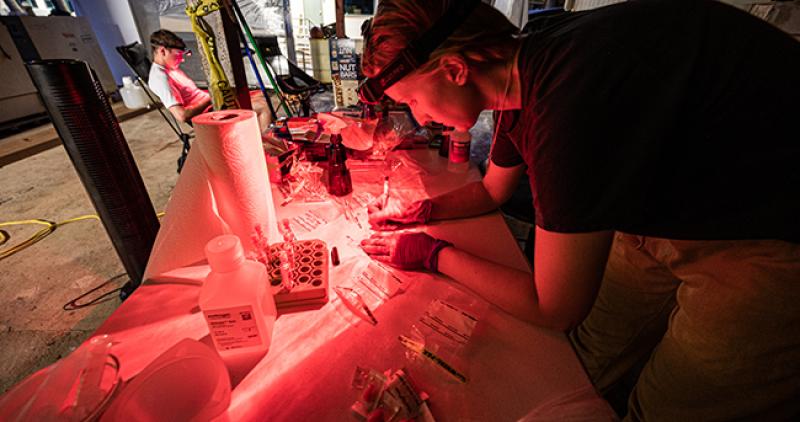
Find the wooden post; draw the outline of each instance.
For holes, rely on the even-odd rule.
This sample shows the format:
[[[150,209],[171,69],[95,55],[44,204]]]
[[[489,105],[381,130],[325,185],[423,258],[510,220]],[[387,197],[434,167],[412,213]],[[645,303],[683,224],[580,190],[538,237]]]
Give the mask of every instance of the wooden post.
[[[213,33],[213,45],[221,70],[228,84],[235,94],[238,107],[244,109],[252,109],[244,68],[236,20],[229,0],[195,0],[187,5],[204,10],[203,15],[198,14],[207,24],[207,28],[203,31]],[[199,48],[201,54],[203,69],[207,77],[210,88],[213,82],[211,66],[203,48]],[[216,98],[213,105],[216,110],[231,106],[227,100],[228,105],[218,103]],[[198,45],[201,45],[201,41],[198,37]]]
[[[230,64],[231,73],[229,74],[236,91],[240,108],[245,109],[252,109],[252,105],[250,100],[249,89],[244,68],[243,54],[240,46],[241,44],[248,45],[244,40],[240,40],[239,36],[238,23],[229,0],[222,0],[223,6],[219,15],[222,31],[221,31],[226,47],[227,55],[226,59]]]
[[[335,4],[336,24],[336,36],[341,39],[346,37],[345,29],[344,8],[344,0],[336,0]]]

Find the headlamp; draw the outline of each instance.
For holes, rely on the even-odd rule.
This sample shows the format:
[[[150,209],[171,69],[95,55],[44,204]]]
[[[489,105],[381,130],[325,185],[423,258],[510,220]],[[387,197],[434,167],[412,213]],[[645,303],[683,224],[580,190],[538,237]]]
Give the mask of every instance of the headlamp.
[[[185,44],[181,43],[182,44],[155,44],[153,45],[157,45],[165,48],[169,50],[172,49],[180,50],[185,56],[190,56],[192,55],[192,51],[188,48],[187,48]]]
[[[428,61],[430,54],[437,48],[461,25],[480,2],[480,0],[456,0],[440,18],[419,38],[411,43],[396,57],[390,62],[374,77],[367,78],[359,85],[358,92],[360,102],[368,104],[378,104],[385,97],[385,90],[402,78],[418,68]]]

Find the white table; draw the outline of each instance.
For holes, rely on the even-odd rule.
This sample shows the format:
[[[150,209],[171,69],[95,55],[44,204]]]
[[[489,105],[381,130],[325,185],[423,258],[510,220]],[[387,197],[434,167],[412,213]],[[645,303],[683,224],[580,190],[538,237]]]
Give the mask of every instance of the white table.
[[[430,406],[436,420],[517,420],[538,405],[588,386],[589,382],[564,335],[528,325],[491,306],[443,276],[424,274],[406,292],[387,301],[374,312],[380,323],[375,327],[353,316],[332,292],[329,302],[319,310],[283,315],[277,320],[269,353],[234,390],[227,416],[232,420],[315,421],[351,420],[350,407],[359,394],[350,387],[356,365],[381,370],[406,367],[416,385],[430,395]],[[209,344],[208,330],[196,304],[201,283],[208,271],[206,265],[177,270],[145,283],[98,329],[97,334],[108,333],[119,343],[114,350],[121,360],[123,378],[130,378],[166,349],[185,337],[200,339]],[[463,352],[470,381],[466,384],[458,383],[433,365],[408,361],[397,339],[399,334],[407,334],[411,326],[433,299],[441,299],[460,306],[465,303],[480,320]],[[436,223],[426,229],[432,235],[449,240],[462,249],[512,267],[529,271],[528,264],[498,212],[479,217]],[[431,150],[416,150],[408,154],[428,173],[423,180],[429,195],[436,195],[478,177],[476,169],[460,174],[447,172],[447,161]],[[282,215],[303,206],[298,204],[277,210]],[[503,280],[485,280],[502,288]]]

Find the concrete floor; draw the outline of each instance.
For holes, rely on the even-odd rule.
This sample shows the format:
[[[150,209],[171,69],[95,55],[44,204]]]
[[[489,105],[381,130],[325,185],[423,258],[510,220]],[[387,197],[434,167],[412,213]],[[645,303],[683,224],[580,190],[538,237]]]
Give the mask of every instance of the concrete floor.
[[[117,276],[104,291],[120,286],[129,280],[100,221],[92,219],[73,223],[59,228],[40,242],[0,262],[0,393],[28,375],[67,354],[86,339],[116,308],[120,301],[116,294],[106,302],[73,311],[62,310],[64,305],[83,293]],[[38,218],[59,222],[95,211],[63,147],[57,147],[0,168],[0,222]],[[155,208],[162,211],[177,178],[176,161],[180,153],[179,141],[157,112],[150,112],[120,124],[137,163]],[[11,240],[0,248],[4,250],[34,234],[41,226],[26,225],[2,228],[11,235]]]
[[[100,324],[116,309],[120,302],[117,293],[104,302],[76,310],[65,311],[62,306],[96,286],[109,282],[98,294],[122,286],[128,279],[107,235],[99,220],[85,220],[63,226],[38,243],[0,262],[0,393],[5,391],[23,378],[61,358],[87,339]],[[38,218],[59,222],[95,211],[63,147],[60,146],[0,168],[0,222]],[[122,123],[121,127],[131,149],[156,211],[162,211],[177,180],[176,161],[180,153],[180,142],[158,113],[150,112]],[[484,113],[473,131],[473,162],[486,158],[491,140],[491,113]],[[41,227],[27,225],[3,229],[11,234],[11,240],[0,248],[4,250],[27,238]],[[325,93],[315,97],[314,108],[319,111],[330,110],[331,94]],[[525,235],[528,228],[513,220],[508,221],[514,231]]]

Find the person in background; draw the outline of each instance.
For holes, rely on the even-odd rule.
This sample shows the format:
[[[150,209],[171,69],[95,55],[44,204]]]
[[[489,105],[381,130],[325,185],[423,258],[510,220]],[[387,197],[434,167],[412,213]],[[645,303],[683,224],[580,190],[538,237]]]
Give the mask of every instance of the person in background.
[[[183,40],[171,31],[161,29],[153,33],[150,39],[153,57],[152,65],[149,73],[148,84],[151,90],[158,96],[165,108],[169,110],[178,121],[188,123],[195,116],[202,113],[211,106],[211,97],[207,92],[198,88],[192,79],[187,76],[180,68],[186,54],[190,54]]]
[[[785,33],[733,7],[709,0],[644,0],[626,2],[586,12],[550,14],[533,20],[521,34],[498,12],[480,2],[420,66],[383,90],[392,100],[409,104],[418,122],[435,121],[467,131],[485,108],[500,111],[485,179],[447,194],[407,204],[380,200],[370,207],[370,222],[379,230],[436,220],[472,216],[494,210],[511,196],[519,177],[527,171],[533,192],[536,228],[532,275],[494,263],[424,233],[380,232],[362,242],[363,249],[375,259],[406,269],[426,269],[443,273],[523,321],[569,333],[573,347],[599,393],[606,394],[633,372],[636,383],[621,411],[628,420],[796,420],[800,412],[800,178],[800,140],[797,123],[800,110],[800,44]],[[381,0],[362,57],[364,74],[376,81],[389,64],[448,12],[469,0]]]
[[[152,34],[150,40],[153,58],[148,80],[148,84],[151,90],[158,96],[162,103],[178,121],[188,123],[197,115],[211,110],[211,98],[207,91],[198,88],[192,79],[187,76],[180,68],[185,56],[192,53],[186,47],[185,42],[173,32],[161,29]],[[251,91],[251,101],[253,109],[257,114],[260,128],[263,133],[268,129],[271,119],[266,101],[261,91]]]

